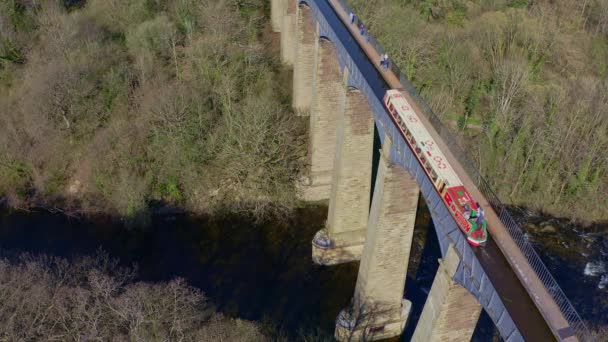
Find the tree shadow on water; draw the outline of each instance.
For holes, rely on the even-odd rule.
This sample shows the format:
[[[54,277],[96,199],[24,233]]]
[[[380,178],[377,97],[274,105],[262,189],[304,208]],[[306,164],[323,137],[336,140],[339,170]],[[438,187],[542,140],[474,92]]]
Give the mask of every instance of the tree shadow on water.
[[[100,248],[124,265],[138,265],[137,281],[163,281],[179,277],[185,278],[189,284],[202,289],[221,312],[233,317],[264,322],[273,331],[281,331],[289,335],[302,331],[333,335],[336,317],[340,310],[348,305],[356,282],[358,263],[326,267],[315,265],[311,257],[311,242],[315,233],[323,227],[327,213],[325,205],[297,209],[290,217],[256,223],[254,219],[232,215],[214,218],[181,214],[154,215],[149,226],[127,230],[124,223],[108,217],[100,217],[89,219],[76,219],[46,212],[22,213],[0,213],[0,248],[72,258],[81,255],[92,255]]]

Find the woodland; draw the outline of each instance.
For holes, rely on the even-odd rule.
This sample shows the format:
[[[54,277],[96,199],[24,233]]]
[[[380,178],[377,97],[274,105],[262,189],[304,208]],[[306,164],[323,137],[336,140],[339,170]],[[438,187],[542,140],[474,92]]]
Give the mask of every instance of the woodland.
[[[31,0],[0,0],[0,195],[11,207],[22,208],[38,206],[89,213],[104,212],[139,222],[148,220],[152,204],[200,213],[237,212],[261,218],[289,211],[295,204],[295,184],[305,143],[299,140],[306,125],[291,113],[289,93],[279,80],[289,80],[273,50],[269,27],[269,3],[253,0],[132,0],[47,1]]]
[[[608,220],[608,0],[348,0],[349,4],[387,51],[389,56],[412,82],[431,107],[459,138],[466,151],[504,202],[586,222]]]
[[[106,254],[101,253],[94,257],[82,257],[72,261],[56,257],[22,254],[18,256],[3,256],[0,260],[0,339],[4,341],[154,341],[227,341],[250,342],[267,340],[255,323],[227,317],[215,312],[213,306],[201,291],[188,285],[184,280],[178,278],[170,281],[153,283],[136,281],[136,269],[120,267],[116,261],[109,258]]]
[[[46,206],[89,212],[108,212],[135,220],[148,218],[151,202],[196,212],[237,211],[261,217],[289,211],[296,205],[295,186],[305,150],[305,122],[291,114],[288,70],[281,68],[268,27],[269,4],[253,0],[199,1],[192,0],[72,1],[1,0],[0,6],[0,195],[13,207]],[[434,110],[449,125],[504,202],[588,222],[608,219],[608,0],[486,0],[354,0],[349,2]]]
[[[15,208],[44,207],[76,212],[112,214],[145,224],[155,204],[198,213],[238,212],[258,218],[279,217],[297,206],[295,185],[304,166],[306,122],[291,111],[289,70],[282,67],[276,51],[277,41],[269,31],[269,2],[257,0],[0,0],[0,202]],[[489,181],[505,202],[587,222],[608,219],[608,0],[348,0],[352,6],[434,110],[452,129]],[[136,270],[122,267],[104,255],[67,260],[55,257],[23,255],[0,257],[0,340],[114,340],[259,341],[271,336],[259,324],[226,317],[216,312],[204,293],[179,279],[153,283],[138,280]],[[301,340],[316,341],[320,338],[301,336]]]

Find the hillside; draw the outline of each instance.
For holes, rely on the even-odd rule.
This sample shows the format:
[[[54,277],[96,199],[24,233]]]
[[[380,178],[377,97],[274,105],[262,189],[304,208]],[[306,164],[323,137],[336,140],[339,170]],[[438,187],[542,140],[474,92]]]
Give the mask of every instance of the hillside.
[[[268,34],[269,10],[264,2],[196,0],[171,1],[143,0],[35,1],[0,1],[0,198],[7,198],[13,207],[40,205],[86,211],[104,211],[135,219],[146,217],[150,203],[160,203],[199,212],[235,211],[260,216],[292,209],[294,202],[294,182],[299,166],[298,156],[304,147],[297,140],[305,126],[291,114],[288,93],[278,80],[285,79]]]
[[[348,0],[349,4],[388,51],[389,55],[401,68],[434,110],[459,135],[471,157],[477,164],[504,201],[559,215],[588,221],[608,219],[608,0],[569,0],[559,1],[537,0],[446,0]]]

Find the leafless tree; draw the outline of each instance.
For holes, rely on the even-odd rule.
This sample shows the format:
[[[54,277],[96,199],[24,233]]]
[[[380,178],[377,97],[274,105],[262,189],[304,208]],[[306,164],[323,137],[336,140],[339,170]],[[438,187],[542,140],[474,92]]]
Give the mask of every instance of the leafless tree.
[[[256,326],[248,322],[226,318],[213,312],[201,290],[190,287],[182,278],[163,283],[133,282],[134,271],[119,266],[105,254],[101,253],[96,258],[82,258],[73,262],[54,257],[23,255],[16,259],[0,259],[0,327],[0,340],[14,341],[23,340],[76,341],[88,340],[109,341],[166,341],[170,340],[191,341],[215,341],[219,340],[244,341],[259,341],[265,339]]]

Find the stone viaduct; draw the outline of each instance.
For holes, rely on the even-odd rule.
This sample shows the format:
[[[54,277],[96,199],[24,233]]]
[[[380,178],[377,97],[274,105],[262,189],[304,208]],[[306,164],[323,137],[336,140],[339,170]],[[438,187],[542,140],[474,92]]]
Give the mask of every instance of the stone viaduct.
[[[532,281],[520,280],[529,293],[523,293],[527,298],[506,298],[499,279],[468,244],[406,142],[402,138],[384,108],[381,99],[387,87],[379,77],[369,77],[380,74],[361,47],[366,43],[348,24],[348,9],[337,0],[271,0],[271,22],[273,30],[281,35],[281,59],[285,64],[293,66],[293,107],[298,115],[309,115],[309,175],[301,191],[304,200],[330,200],[326,226],[316,234],[312,242],[312,258],[317,264],[330,265],[360,260],[359,274],[351,305],[343,310],[336,320],[335,337],[339,340],[365,340],[386,338],[401,334],[408,320],[412,303],[403,297],[419,193],[423,196],[430,210],[443,257],[413,337],[414,341],[461,341],[470,340],[482,308],[487,311],[505,341],[532,340],[543,335],[526,326],[526,318],[509,301],[518,300],[529,302],[533,310],[539,310],[550,339],[577,341],[576,332],[559,310],[553,310],[555,303],[544,304],[542,295],[530,290]],[[382,145],[372,198],[372,165],[374,126],[378,131]],[[510,268],[521,268],[518,264],[509,259]],[[498,254],[510,245],[502,242]],[[490,231],[496,240],[497,233]]]

